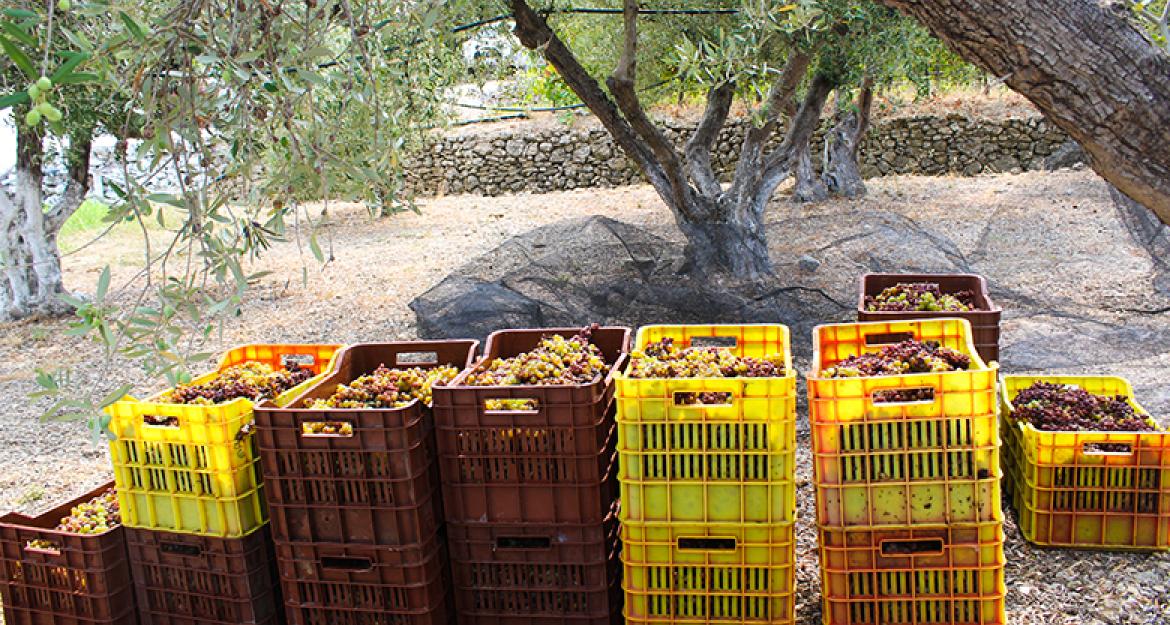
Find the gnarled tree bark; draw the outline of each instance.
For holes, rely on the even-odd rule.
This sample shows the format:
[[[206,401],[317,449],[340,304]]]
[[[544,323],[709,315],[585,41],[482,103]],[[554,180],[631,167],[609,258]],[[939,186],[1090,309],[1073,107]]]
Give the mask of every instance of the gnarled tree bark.
[[[686,252],[687,270],[703,276],[718,273],[754,282],[772,274],[763,220],[766,203],[794,167],[800,146],[807,146],[830,88],[824,80],[814,80],[780,147],[766,154],[764,147],[778,128],[781,117],[796,110],[794,95],[808,67],[808,56],[794,52],[772,88],[764,105],[762,124],[748,128],[741,150],[741,156],[730,185],[725,188],[712,166],[711,150],[727,119],[736,86],[728,81],[709,90],[705,114],[681,153],[646,113],[636,92],[638,1],[623,1],[624,33],[621,59],[607,83],[612,99],[551,29],[544,17],[523,0],[510,0],[517,36],[524,46],[540,52],[597,118],[667,204],[687,241]]]
[[[881,4],[901,10],[919,21],[968,61],[1004,79],[1007,85],[1033,102],[1049,119],[1084,147],[1093,168],[1126,195],[1154,211],[1163,222],[1170,222],[1170,58],[1133,25],[1129,3],[1116,0],[878,0]]]
[[[61,198],[46,212],[43,201],[43,138],[37,130],[22,125],[18,127],[15,195],[0,189],[0,314],[0,321],[43,315],[57,315],[69,312],[71,308],[59,297],[65,293],[57,240],[61,226],[81,205],[89,188],[89,166],[92,133],[79,133],[71,138],[66,158],[68,180]]]
[[[860,145],[868,129],[873,97],[873,88],[872,79],[868,76],[863,79],[854,105],[848,110],[839,109],[832,129],[827,133],[823,171],[823,178],[828,191],[835,195],[852,198],[865,195],[867,190],[861,174],[858,159]]]

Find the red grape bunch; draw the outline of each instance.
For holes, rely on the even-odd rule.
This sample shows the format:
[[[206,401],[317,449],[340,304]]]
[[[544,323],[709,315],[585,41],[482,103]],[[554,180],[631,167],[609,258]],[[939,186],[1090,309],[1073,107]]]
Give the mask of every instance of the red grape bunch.
[[[257,401],[275,397],[311,378],[313,372],[290,363],[285,369],[277,370],[265,363],[250,361],[221,370],[212,380],[197,384],[178,385],[161,400],[165,403],[208,405],[218,404],[242,397]]]
[[[683,349],[675,345],[672,338],[666,337],[631,353],[631,362],[628,373],[629,378],[685,378],[780,377],[785,376],[785,358],[783,353],[770,354],[762,358],[743,357],[735,355],[731,350],[717,347],[690,347]]]
[[[417,400],[427,405],[432,404],[432,387],[436,384],[444,384],[458,375],[458,368],[448,365],[429,368],[414,367],[405,369],[391,368],[380,365],[374,372],[360,376],[347,384],[339,384],[329,399],[315,399],[309,407],[317,409],[396,408],[405,406]]]
[[[943,347],[936,341],[919,341],[910,339],[899,343],[882,347],[879,351],[863,353],[848,357],[835,365],[824,369],[822,375],[828,378],[838,378],[861,377],[968,370],[971,360],[967,355],[952,349]]]
[[[1013,401],[1015,418],[1030,423],[1039,430],[1056,431],[1152,431],[1157,429],[1148,416],[1136,411],[1124,395],[1108,396],[1090,393],[1076,386],[1037,381],[1029,387],[1018,392]]]
[[[600,326],[593,324],[570,338],[554,335],[543,337],[534,349],[508,358],[495,358],[480,369],[469,374],[466,383],[471,386],[560,385],[570,385],[590,383],[607,372],[609,367],[600,349],[591,343],[592,333]]]
[[[865,296],[865,307],[866,311],[970,311],[975,309],[974,293],[970,291],[961,291],[953,293],[942,293],[938,283],[921,282],[923,283],[900,283],[885,289],[877,296]]]

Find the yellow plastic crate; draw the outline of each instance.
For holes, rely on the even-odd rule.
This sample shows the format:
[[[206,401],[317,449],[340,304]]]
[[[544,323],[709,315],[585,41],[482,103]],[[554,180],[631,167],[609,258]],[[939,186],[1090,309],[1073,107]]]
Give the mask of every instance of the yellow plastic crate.
[[[788,328],[781,325],[659,325],[640,328],[635,343],[637,349],[670,336],[680,348],[704,345],[724,346],[739,356],[758,357],[783,353],[786,375],[778,378],[708,378],[634,379],[622,374],[616,376],[619,470],[623,521],[646,523],[667,521],[696,523],[791,522],[795,515],[794,463],[795,459],[795,374],[792,368]],[[727,400],[720,404],[686,404],[679,399],[678,393],[722,393]]]
[[[647,524],[622,524],[623,587],[625,591],[625,619],[629,624],[701,624],[706,625],[756,623],[775,625],[795,622],[795,545],[793,524],[689,524],[669,523]]]
[[[928,419],[982,416],[996,411],[996,376],[998,364],[987,365],[978,355],[971,340],[971,327],[967,319],[939,319],[823,325],[815,329],[813,369],[808,378],[810,421],[815,424],[902,419]],[[956,350],[971,357],[971,367],[965,371],[848,378],[821,377],[822,371],[853,355],[879,351],[883,346],[909,339],[937,341],[944,347]],[[882,396],[890,391],[921,390],[929,399],[910,401],[885,401]]]
[[[1128,432],[1043,431],[1013,418],[1011,400],[1019,392],[1037,381],[1074,385],[1094,394],[1125,395],[1137,411],[1146,412],[1134,399],[1131,384],[1124,378],[1113,376],[1029,376],[1004,376],[1001,395],[1003,426],[1008,433],[1010,488],[1024,538],[1038,545],[1115,550],[1170,550],[1170,431]]]
[[[254,529],[265,520],[257,453],[248,425],[253,421],[253,402],[243,398],[209,406],[161,403],[164,391],[142,402],[129,396],[109,406],[111,440],[110,449],[119,497],[126,526],[237,537]],[[279,405],[286,405],[317,381],[331,366],[339,345],[246,345],[226,352],[215,371],[198,377],[192,383],[208,381],[225,368],[252,360],[277,367],[293,361],[317,375],[272,400]],[[156,425],[145,422],[146,417],[172,417],[178,421],[173,425]]]

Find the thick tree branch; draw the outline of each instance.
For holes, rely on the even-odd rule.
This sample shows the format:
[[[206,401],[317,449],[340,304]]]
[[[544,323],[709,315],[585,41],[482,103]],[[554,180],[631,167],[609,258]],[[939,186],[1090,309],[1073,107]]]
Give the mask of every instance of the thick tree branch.
[[[797,113],[791,121],[790,126],[782,143],[764,159],[764,165],[760,184],[750,191],[754,192],[753,209],[762,213],[768,201],[779,185],[789,174],[794,164],[797,151],[807,146],[819,123],[826,99],[834,87],[833,81],[823,74],[817,73],[809,86],[804,99]]]
[[[1079,0],[881,0],[880,4],[900,10],[912,16],[966,60],[997,76],[1004,77],[1007,85],[1030,100],[1055,125],[1065,131],[1084,148],[1094,169],[1128,196],[1155,211],[1163,222],[1170,222],[1170,94],[1170,56],[1134,27],[1128,3]]]
[[[751,126],[747,129],[734,176],[731,193],[737,203],[742,203],[748,194],[752,193],[763,174],[763,147],[777,128],[781,114],[792,120],[795,109],[795,93],[807,70],[810,60],[809,56],[799,51],[794,51],[789,57],[781,74],[772,86],[763,111],[763,124],[759,127]]]
[[[92,143],[92,131],[71,135],[70,146],[67,156],[67,173],[68,179],[62,196],[46,215],[46,230],[53,234],[57,233],[68,218],[80,207],[89,191],[89,173]]]
[[[682,160],[678,152],[654,122],[647,116],[636,91],[637,22],[638,0],[624,0],[624,38],[623,51],[617,67],[607,84],[618,106],[636,133],[646,142],[672,187],[671,194],[676,205],[682,207],[691,206],[690,197],[693,193],[682,166]]]
[[[722,193],[722,187],[711,163],[711,153],[719,133],[726,123],[734,93],[734,82],[727,82],[708,91],[706,110],[685,148],[686,163],[691,176],[702,194],[714,199]]]
[[[861,84],[856,103],[857,127],[853,139],[851,148],[854,155],[856,157],[861,143],[867,132],[870,121],[873,101],[873,77],[867,74],[863,79]]]
[[[521,0],[509,0],[515,22],[515,34],[525,47],[541,52],[545,59],[554,67],[565,82],[599,120],[617,143],[664,199],[674,198],[673,188],[663,169],[595,79],[584,69],[574,55],[551,29],[544,18],[537,14],[528,3]],[[686,206],[671,206],[675,211],[687,211]]]

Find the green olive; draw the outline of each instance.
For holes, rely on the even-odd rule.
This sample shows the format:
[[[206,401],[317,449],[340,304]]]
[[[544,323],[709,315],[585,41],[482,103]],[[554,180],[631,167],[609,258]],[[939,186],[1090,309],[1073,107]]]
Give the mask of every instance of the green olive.
[[[38,86],[34,83],[30,84],[26,91],[30,99],[34,101],[39,97],[41,92]]]
[[[45,76],[41,76],[35,83],[38,88],[42,91],[50,91],[53,87],[53,83],[49,78]]]
[[[28,111],[25,117],[25,121],[26,125],[31,126],[35,126],[40,124],[42,118],[42,114],[35,109]]]
[[[50,122],[60,122],[63,118],[63,113],[57,108],[50,105],[48,111],[44,113],[44,117]]]

